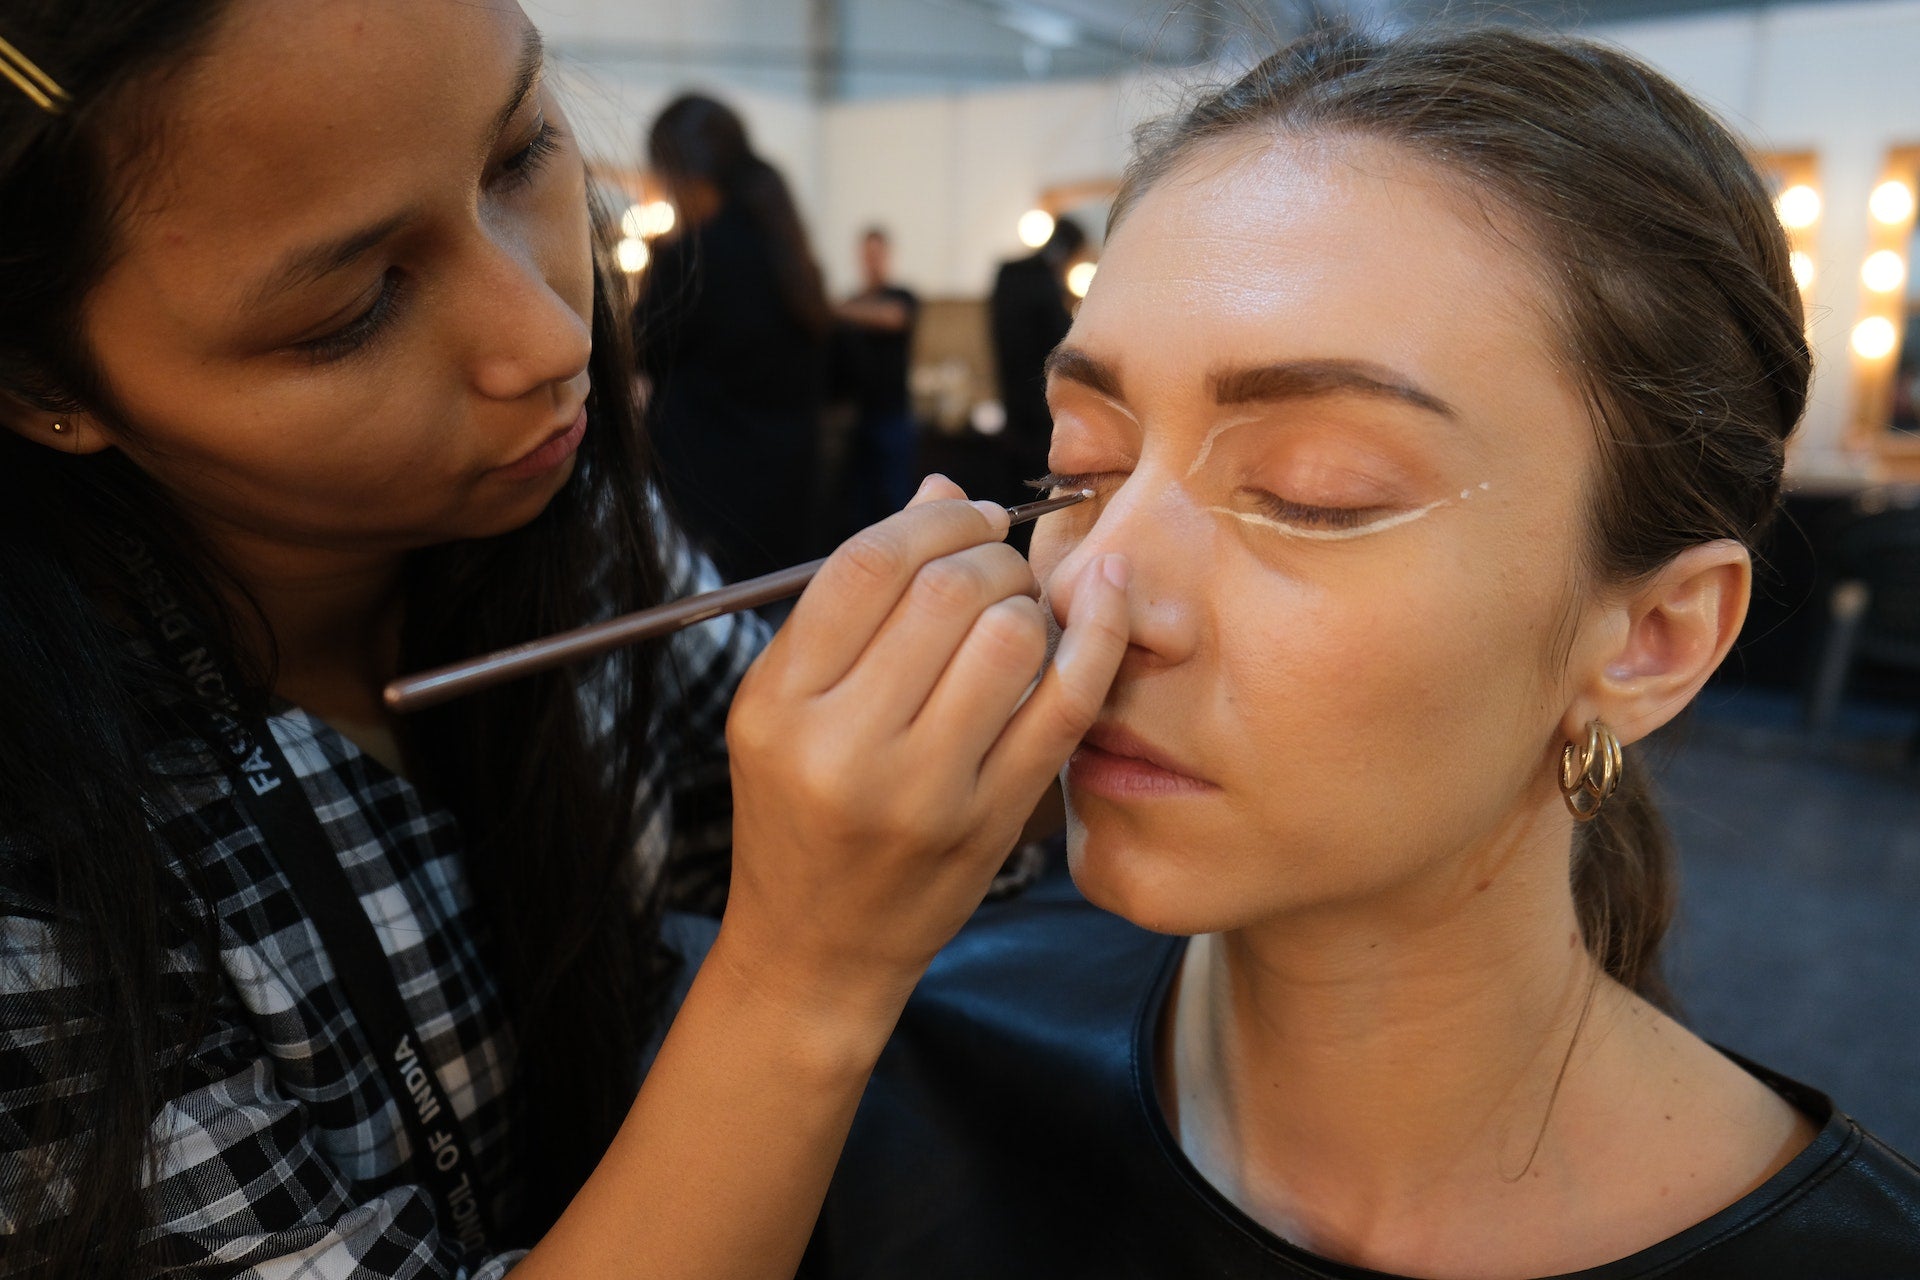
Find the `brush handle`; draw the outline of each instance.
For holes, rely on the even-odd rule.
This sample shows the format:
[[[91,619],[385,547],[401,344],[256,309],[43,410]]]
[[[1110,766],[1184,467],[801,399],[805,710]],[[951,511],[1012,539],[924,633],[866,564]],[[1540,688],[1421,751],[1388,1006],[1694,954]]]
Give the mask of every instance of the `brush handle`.
[[[382,691],[386,706],[395,713],[414,711],[511,680],[672,633],[724,615],[755,608],[800,594],[827,561],[823,558],[715,590],[395,680]],[[1082,491],[1008,508],[1009,528],[1087,500],[1092,491]]]

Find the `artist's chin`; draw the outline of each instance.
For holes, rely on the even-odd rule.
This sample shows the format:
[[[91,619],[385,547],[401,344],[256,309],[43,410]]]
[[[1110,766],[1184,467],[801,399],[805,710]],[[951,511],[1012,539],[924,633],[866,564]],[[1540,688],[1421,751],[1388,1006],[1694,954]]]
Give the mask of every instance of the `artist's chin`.
[[[522,481],[505,494],[495,494],[483,510],[475,513],[468,523],[468,529],[459,536],[470,540],[502,536],[531,524],[556,502],[577,501],[578,495],[566,492],[567,484],[578,464],[577,458],[570,457],[535,482]]]

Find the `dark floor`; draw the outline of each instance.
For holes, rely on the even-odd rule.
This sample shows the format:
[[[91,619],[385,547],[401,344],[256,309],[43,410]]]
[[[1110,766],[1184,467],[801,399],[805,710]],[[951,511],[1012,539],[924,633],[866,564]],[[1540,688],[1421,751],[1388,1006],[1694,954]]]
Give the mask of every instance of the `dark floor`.
[[[1849,706],[1830,739],[1816,743],[1798,729],[1796,702],[1780,694],[1708,690],[1688,722],[1653,745],[1649,754],[1682,858],[1681,916],[1668,945],[1668,971],[1688,1023],[1706,1037],[1831,1094],[1841,1107],[1908,1155],[1920,1153],[1920,767],[1906,757],[1919,721],[1914,714],[1883,707]]]

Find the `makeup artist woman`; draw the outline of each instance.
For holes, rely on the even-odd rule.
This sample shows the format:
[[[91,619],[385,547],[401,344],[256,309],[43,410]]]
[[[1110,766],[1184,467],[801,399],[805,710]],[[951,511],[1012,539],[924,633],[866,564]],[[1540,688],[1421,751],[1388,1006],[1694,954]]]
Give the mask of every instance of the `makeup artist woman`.
[[[1015,714],[1045,641],[1030,571],[1000,540],[1005,521],[932,481],[910,509],[842,549],[745,677],[760,635],[743,621],[396,720],[377,697],[389,677],[697,589],[712,571],[629,495],[644,493],[622,335],[593,252],[582,162],[518,5],[434,0],[12,0],[0,13],[0,794],[0,1272],[60,1276],[587,1277],[790,1277],[868,1072],[921,969],[977,902],[1030,809],[1091,719],[1121,654],[1124,564],[1094,563],[1054,668]],[[732,772],[732,890],[709,957],[640,1084],[665,982],[657,920],[679,858],[721,856],[675,835],[723,815],[722,767]]]

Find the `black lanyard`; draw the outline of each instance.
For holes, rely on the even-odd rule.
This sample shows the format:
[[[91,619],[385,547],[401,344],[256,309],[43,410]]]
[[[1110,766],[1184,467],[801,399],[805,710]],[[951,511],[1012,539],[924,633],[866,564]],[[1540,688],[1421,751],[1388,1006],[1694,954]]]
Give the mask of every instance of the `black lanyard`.
[[[241,715],[224,666],[214,656],[201,627],[182,606],[144,544],[129,539],[120,555],[149,616],[154,640],[193,686],[204,714],[195,729],[217,753],[232,782],[236,801],[265,837],[266,846],[319,935],[341,985],[385,1075],[411,1139],[412,1163],[438,1199],[442,1228],[472,1256],[486,1256],[491,1235],[472,1148],[432,1066],[420,1055],[421,1045],[382,947],[334,848],[264,718]]]

